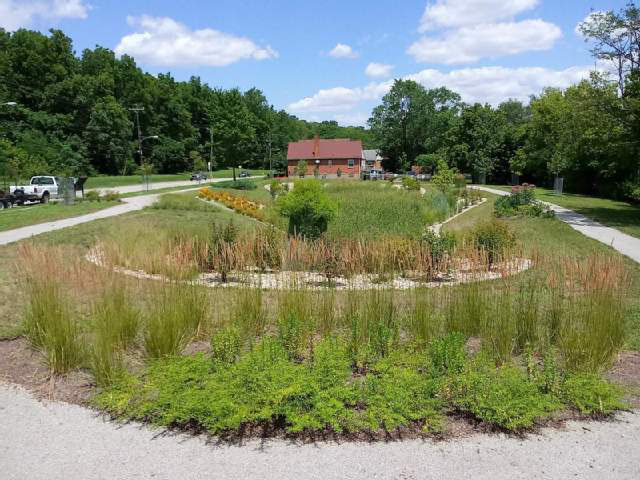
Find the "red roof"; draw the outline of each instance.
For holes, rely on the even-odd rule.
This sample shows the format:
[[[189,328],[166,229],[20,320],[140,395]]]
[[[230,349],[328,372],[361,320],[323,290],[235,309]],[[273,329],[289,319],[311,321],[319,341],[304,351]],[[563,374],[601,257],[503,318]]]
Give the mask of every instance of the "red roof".
[[[315,159],[362,159],[362,143],[360,140],[340,139],[314,139],[288,143],[288,160]]]

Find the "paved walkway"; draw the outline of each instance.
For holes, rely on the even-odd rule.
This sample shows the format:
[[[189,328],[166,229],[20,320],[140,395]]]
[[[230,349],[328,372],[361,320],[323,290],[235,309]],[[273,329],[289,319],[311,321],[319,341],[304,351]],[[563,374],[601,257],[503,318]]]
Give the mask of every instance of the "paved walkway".
[[[109,188],[98,188],[85,190],[85,192],[92,191],[98,191],[101,195],[107,192],[116,192],[122,194],[132,193],[146,191],[146,185],[140,184],[133,184],[135,185],[120,186]],[[185,186],[197,187],[199,184],[195,181],[184,180],[182,181],[176,181],[154,182],[149,184],[149,191],[151,194],[154,190]],[[200,183],[202,184],[215,181],[231,180],[228,178],[224,178],[222,179],[214,179]]]
[[[161,194],[152,194],[122,199],[122,204],[92,213],[83,215],[19,228],[2,232],[0,232],[0,246],[29,238],[36,235],[73,226],[91,221],[115,216],[142,209],[153,204]],[[175,193],[192,190],[193,189],[180,190]]]
[[[84,215],[23,227],[16,229],[0,232],[0,245],[4,245],[25,239],[40,234],[73,226],[99,219],[107,218],[142,209],[153,204],[162,193],[153,194],[151,189],[150,194],[127,198],[122,199],[122,204],[92,213]],[[157,189],[180,186],[190,187],[183,190],[177,190],[170,193],[178,193],[202,188],[205,184],[199,184],[196,182],[180,181],[178,182],[159,182],[153,184],[153,189]],[[129,193],[137,191],[135,188],[143,188],[139,185],[120,187],[112,189],[98,189],[105,191],[116,191],[119,193]],[[231,180],[228,178],[210,179],[207,183],[215,183]]]
[[[606,244],[640,264],[640,239],[624,233],[614,228],[605,226],[587,217],[569,209],[551,203],[545,202],[556,213],[556,217],[584,235]],[[488,187],[474,186],[472,188],[503,196],[509,195],[509,192]]]
[[[384,443],[322,443],[301,445],[281,440],[250,441],[241,446],[207,444],[203,436],[165,435],[137,424],[118,425],[105,421],[92,411],[75,405],[53,402],[40,403],[20,388],[0,384],[0,477],[7,480],[182,479],[271,479],[286,480],[319,479],[492,479],[589,479],[636,480],[640,477],[640,414],[620,413],[617,422],[580,423],[571,421],[564,430],[545,429],[541,434],[520,438],[483,434],[445,442],[412,440]]]

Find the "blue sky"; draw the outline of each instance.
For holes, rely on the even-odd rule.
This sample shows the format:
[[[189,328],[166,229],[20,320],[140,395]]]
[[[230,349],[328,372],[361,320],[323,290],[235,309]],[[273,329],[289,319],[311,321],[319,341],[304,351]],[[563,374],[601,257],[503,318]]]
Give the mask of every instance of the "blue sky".
[[[462,94],[464,100],[497,103],[511,96],[525,100],[548,85],[564,87],[587,76],[594,63],[583,40],[574,29],[592,10],[621,9],[626,0],[321,0],[315,2],[296,0],[182,0],[128,1],[86,0],[0,0],[0,26],[9,30],[24,27],[45,31],[52,27],[63,29],[73,40],[76,52],[99,45],[133,55],[143,69],[152,73],[170,72],[180,81],[196,74],[212,86],[248,88],[258,86],[275,106],[310,120],[334,119],[344,124],[363,124],[394,78],[413,78],[429,88],[444,85]]]

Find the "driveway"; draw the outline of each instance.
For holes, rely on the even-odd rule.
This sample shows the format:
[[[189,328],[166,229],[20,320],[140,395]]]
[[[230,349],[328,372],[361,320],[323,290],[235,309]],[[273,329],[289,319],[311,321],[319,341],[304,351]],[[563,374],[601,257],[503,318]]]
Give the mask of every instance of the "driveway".
[[[639,263],[640,263],[640,239],[629,235],[611,227],[608,227],[585,216],[563,207],[546,202],[542,202],[552,207],[550,208],[556,213],[556,217],[584,235],[606,244],[628,257]],[[473,186],[473,188],[502,196],[510,195],[504,191],[487,187]]]
[[[224,178],[216,178],[201,182],[187,180],[177,181],[154,182],[149,184],[149,192],[160,189],[187,186],[196,188],[204,185],[210,183],[233,180],[229,177]],[[122,194],[132,193],[146,191],[146,185],[140,184],[134,184],[136,185],[131,185],[108,188],[98,188],[85,190],[85,192],[92,191],[96,191],[103,195],[106,192],[116,192]],[[250,179],[263,178],[258,176],[254,176],[250,177],[244,177],[241,179]]]
[[[284,480],[315,479],[470,479],[589,479],[637,480],[640,476],[640,414],[621,413],[615,422],[569,422],[565,429],[545,429],[542,433],[521,438],[495,434],[479,434],[450,441],[412,440],[372,443],[367,442],[298,444],[282,440],[248,441],[243,445],[216,445],[199,436],[165,434],[134,423],[119,425],[104,420],[93,411],[71,404],[38,401],[21,388],[0,384],[0,477],[7,480],[182,479],[273,479]]]

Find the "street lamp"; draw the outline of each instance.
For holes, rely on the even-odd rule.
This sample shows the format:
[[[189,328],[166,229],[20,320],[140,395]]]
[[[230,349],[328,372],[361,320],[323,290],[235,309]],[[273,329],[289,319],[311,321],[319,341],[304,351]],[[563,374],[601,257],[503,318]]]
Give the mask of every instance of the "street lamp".
[[[411,97],[406,96],[401,99],[400,104],[400,109],[403,114],[403,120],[402,118],[403,128],[403,145],[405,160],[407,162],[409,161],[407,147],[407,121],[411,103]]]

